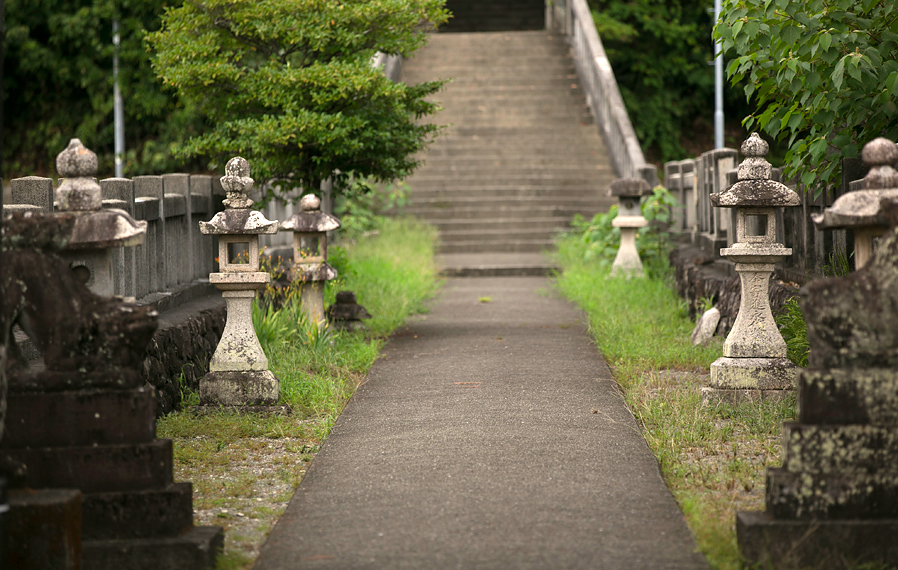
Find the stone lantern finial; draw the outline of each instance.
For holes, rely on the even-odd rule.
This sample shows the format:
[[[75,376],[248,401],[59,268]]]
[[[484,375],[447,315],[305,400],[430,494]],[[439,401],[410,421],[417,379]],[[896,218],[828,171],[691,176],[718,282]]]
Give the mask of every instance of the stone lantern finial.
[[[740,148],[741,154],[747,158],[737,167],[737,174],[738,180],[767,180],[771,178],[772,168],[770,164],[765,158],[769,150],[769,145],[756,133],[751,133],[748,139],[744,141]]]
[[[72,138],[66,149],[57,155],[56,162],[57,171],[64,180],[56,192],[59,211],[96,211],[102,208],[101,188],[94,178],[97,172],[98,164],[97,156],[83,145],[79,139]]]
[[[881,137],[875,139],[864,146],[862,153],[862,161],[871,168],[864,178],[864,185],[866,189],[885,189],[898,188],[898,172],[892,166],[898,162],[898,145],[885,138]]]
[[[250,176],[250,166],[247,160],[241,157],[234,157],[227,162],[225,169],[226,174],[220,180],[222,185],[226,192],[226,198],[223,203],[227,209],[245,209],[250,208],[253,204],[253,200],[247,196],[252,189],[254,181]]]
[[[309,212],[316,211],[320,210],[321,199],[313,194],[306,194],[301,198],[300,203],[300,207],[303,212]]]

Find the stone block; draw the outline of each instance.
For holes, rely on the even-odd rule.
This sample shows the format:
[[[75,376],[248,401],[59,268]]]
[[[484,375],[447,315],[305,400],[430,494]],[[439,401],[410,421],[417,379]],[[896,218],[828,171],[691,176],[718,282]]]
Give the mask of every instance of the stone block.
[[[893,428],[862,425],[813,425],[784,422],[783,427],[784,456],[783,467],[794,472],[870,472],[885,469],[898,468],[893,462],[898,455],[898,431]]]
[[[848,370],[842,369],[833,369],[824,371],[814,370],[801,370],[798,377],[799,393],[798,421],[802,423],[825,424],[869,424],[883,426],[898,426],[898,371],[886,368]]]
[[[710,384],[711,388],[734,389],[780,390],[791,390],[795,388],[797,368],[790,360],[783,358],[735,358],[721,357],[711,364],[711,379]]]
[[[105,390],[85,390],[50,393],[8,394],[8,414],[0,447],[7,448],[102,445],[133,442],[140,443],[152,441],[155,437],[155,392],[150,386],[130,390],[113,391]]]
[[[124,202],[125,206],[121,208],[133,216],[134,200],[135,200],[134,187],[132,180],[124,178],[107,178],[99,181],[103,200],[118,200]]]
[[[134,218],[140,220],[144,220],[149,222],[157,220],[160,218],[159,204],[160,200],[156,198],[148,197],[136,197],[134,203]]]
[[[52,212],[54,208],[54,192],[52,179],[48,178],[33,176],[18,178],[11,180],[11,190],[12,204],[29,205],[37,206],[42,212]]]
[[[82,504],[83,536],[84,540],[103,540],[177,536],[190,529],[193,524],[192,483],[175,483],[161,490],[128,491],[103,493],[90,493],[83,495]]]
[[[703,345],[710,341],[714,335],[720,320],[721,315],[719,310],[715,307],[704,312],[697,322],[692,334],[691,339],[693,346]]]
[[[812,568],[816,570],[842,570],[867,562],[883,562],[892,566],[898,565],[898,520],[834,520],[790,521],[778,520],[763,512],[739,512],[736,520],[737,540],[743,556],[749,564],[756,564],[762,568],[774,570],[793,570],[797,568]]]
[[[164,203],[163,210],[165,213],[166,218],[170,218],[187,215],[187,200],[186,196],[179,194],[166,194],[164,197]]]
[[[172,440],[157,440],[148,443],[69,447],[49,447],[7,450],[6,454],[28,466],[27,485],[33,488],[77,488],[85,493],[122,491],[165,488],[172,483]]]
[[[794,472],[779,468],[768,468],[766,480],[766,506],[772,516],[782,519],[807,520],[821,518],[836,518],[840,519],[861,518],[873,519],[888,518],[898,519],[898,470],[893,469],[876,473],[846,472],[828,473]]]
[[[786,390],[723,389],[708,387],[701,387],[701,400],[703,405],[736,404],[749,404],[764,401],[775,401],[780,402],[795,395],[793,390]]]
[[[9,510],[4,538],[6,542],[5,560],[0,560],[3,568],[22,570],[76,570],[81,568],[82,519],[81,514],[81,491],[69,489],[51,489],[36,491],[28,489],[10,491]]]
[[[180,536],[124,540],[85,540],[82,547],[82,556],[85,568],[116,570],[192,570],[213,568],[217,555],[223,550],[224,534],[220,526],[194,527]]]
[[[278,403],[280,392],[280,381],[270,370],[246,370],[244,371],[221,371],[208,373],[200,380],[200,397],[201,403],[209,405],[217,404],[227,406],[258,405],[274,405]]]

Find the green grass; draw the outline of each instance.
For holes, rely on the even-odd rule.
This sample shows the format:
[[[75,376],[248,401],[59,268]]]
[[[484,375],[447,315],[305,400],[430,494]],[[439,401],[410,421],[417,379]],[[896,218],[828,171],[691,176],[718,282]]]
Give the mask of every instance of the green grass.
[[[664,478],[683,511],[700,548],[714,568],[732,570],[745,568],[736,544],[735,519],[736,511],[764,509],[764,469],[779,463],[781,423],[795,414],[794,398],[781,403],[702,406],[700,389],[707,384],[710,364],[722,354],[722,338],[705,347],[693,347],[689,338],[694,325],[689,319],[686,305],[674,292],[669,273],[654,271],[655,279],[609,278],[607,266],[584,261],[584,240],[571,236],[559,240],[559,262],[564,271],[557,278],[557,288],[586,311],[592,336],[611,367],[627,403],[642,428],[646,440],[659,462]]]
[[[261,415],[231,411],[195,412],[196,394],[185,393],[186,409],[161,418],[156,425],[159,437],[174,439],[176,479],[194,481],[195,506],[210,524],[222,524],[226,530],[226,546],[217,568],[249,568],[258,548],[284,508],[250,504],[262,486],[279,488],[272,502],[282,504],[289,498],[336,419],[377,358],[390,333],[414,313],[426,310],[426,302],[440,287],[434,260],[436,233],[432,227],[407,219],[384,219],[374,233],[335,250],[340,277],[325,288],[326,303],[332,303],[337,290],[354,291],[358,301],[374,317],[367,321],[370,330],[351,332],[321,330],[301,320],[299,304],[289,301],[281,311],[255,310],[254,321],[269,359],[269,367],[281,381],[281,401],[291,406],[291,415]],[[259,454],[262,469],[244,471],[234,466],[252,454]],[[236,518],[227,513],[243,510],[252,515]],[[269,451],[271,439],[277,441],[278,452]]]

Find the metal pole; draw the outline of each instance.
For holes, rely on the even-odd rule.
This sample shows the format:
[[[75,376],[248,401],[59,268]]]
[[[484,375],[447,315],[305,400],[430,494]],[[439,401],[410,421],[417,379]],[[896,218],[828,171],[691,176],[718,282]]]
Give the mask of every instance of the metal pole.
[[[115,175],[118,179],[123,177],[124,155],[125,151],[123,101],[119,85],[119,54],[120,46],[119,23],[117,18],[113,20],[113,41],[115,48],[113,60],[113,75],[114,83],[113,87],[114,107],[114,141],[115,163]]]
[[[724,122],[723,99],[723,68],[722,47],[719,42],[714,42],[715,91],[715,110],[714,115],[715,137],[715,147],[719,149],[724,147]],[[715,25],[720,19],[721,9],[721,0],[715,0],[714,11],[714,21]]]

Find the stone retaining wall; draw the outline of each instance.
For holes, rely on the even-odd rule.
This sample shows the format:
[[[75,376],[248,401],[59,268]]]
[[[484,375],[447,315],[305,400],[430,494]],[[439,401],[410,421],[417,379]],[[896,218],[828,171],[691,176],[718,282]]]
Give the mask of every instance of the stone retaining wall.
[[[161,325],[154,335],[148,347],[143,369],[143,375],[146,381],[155,388],[157,393],[156,408],[157,417],[179,409],[181,404],[181,389],[186,388],[198,392],[199,379],[209,370],[209,362],[225,326],[226,316],[225,305],[218,306],[190,313],[180,318],[173,324]]]
[[[675,269],[676,287],[679,295],[688,302],[690,316],[694,319],[702,308],[704,299],[711,299],[722,315],[715,335],[724,336],[728,334],[737,316],[741,299],[741,288],[739,278],[729,262],[716,261],[700,249],[690,245],[683,245],[671,252],[669,259],[671,267]],[[790,298],[797,295],[798,284],[782,282],[774,276],[770,281],[769,294],[770,304],[775,317]]]

